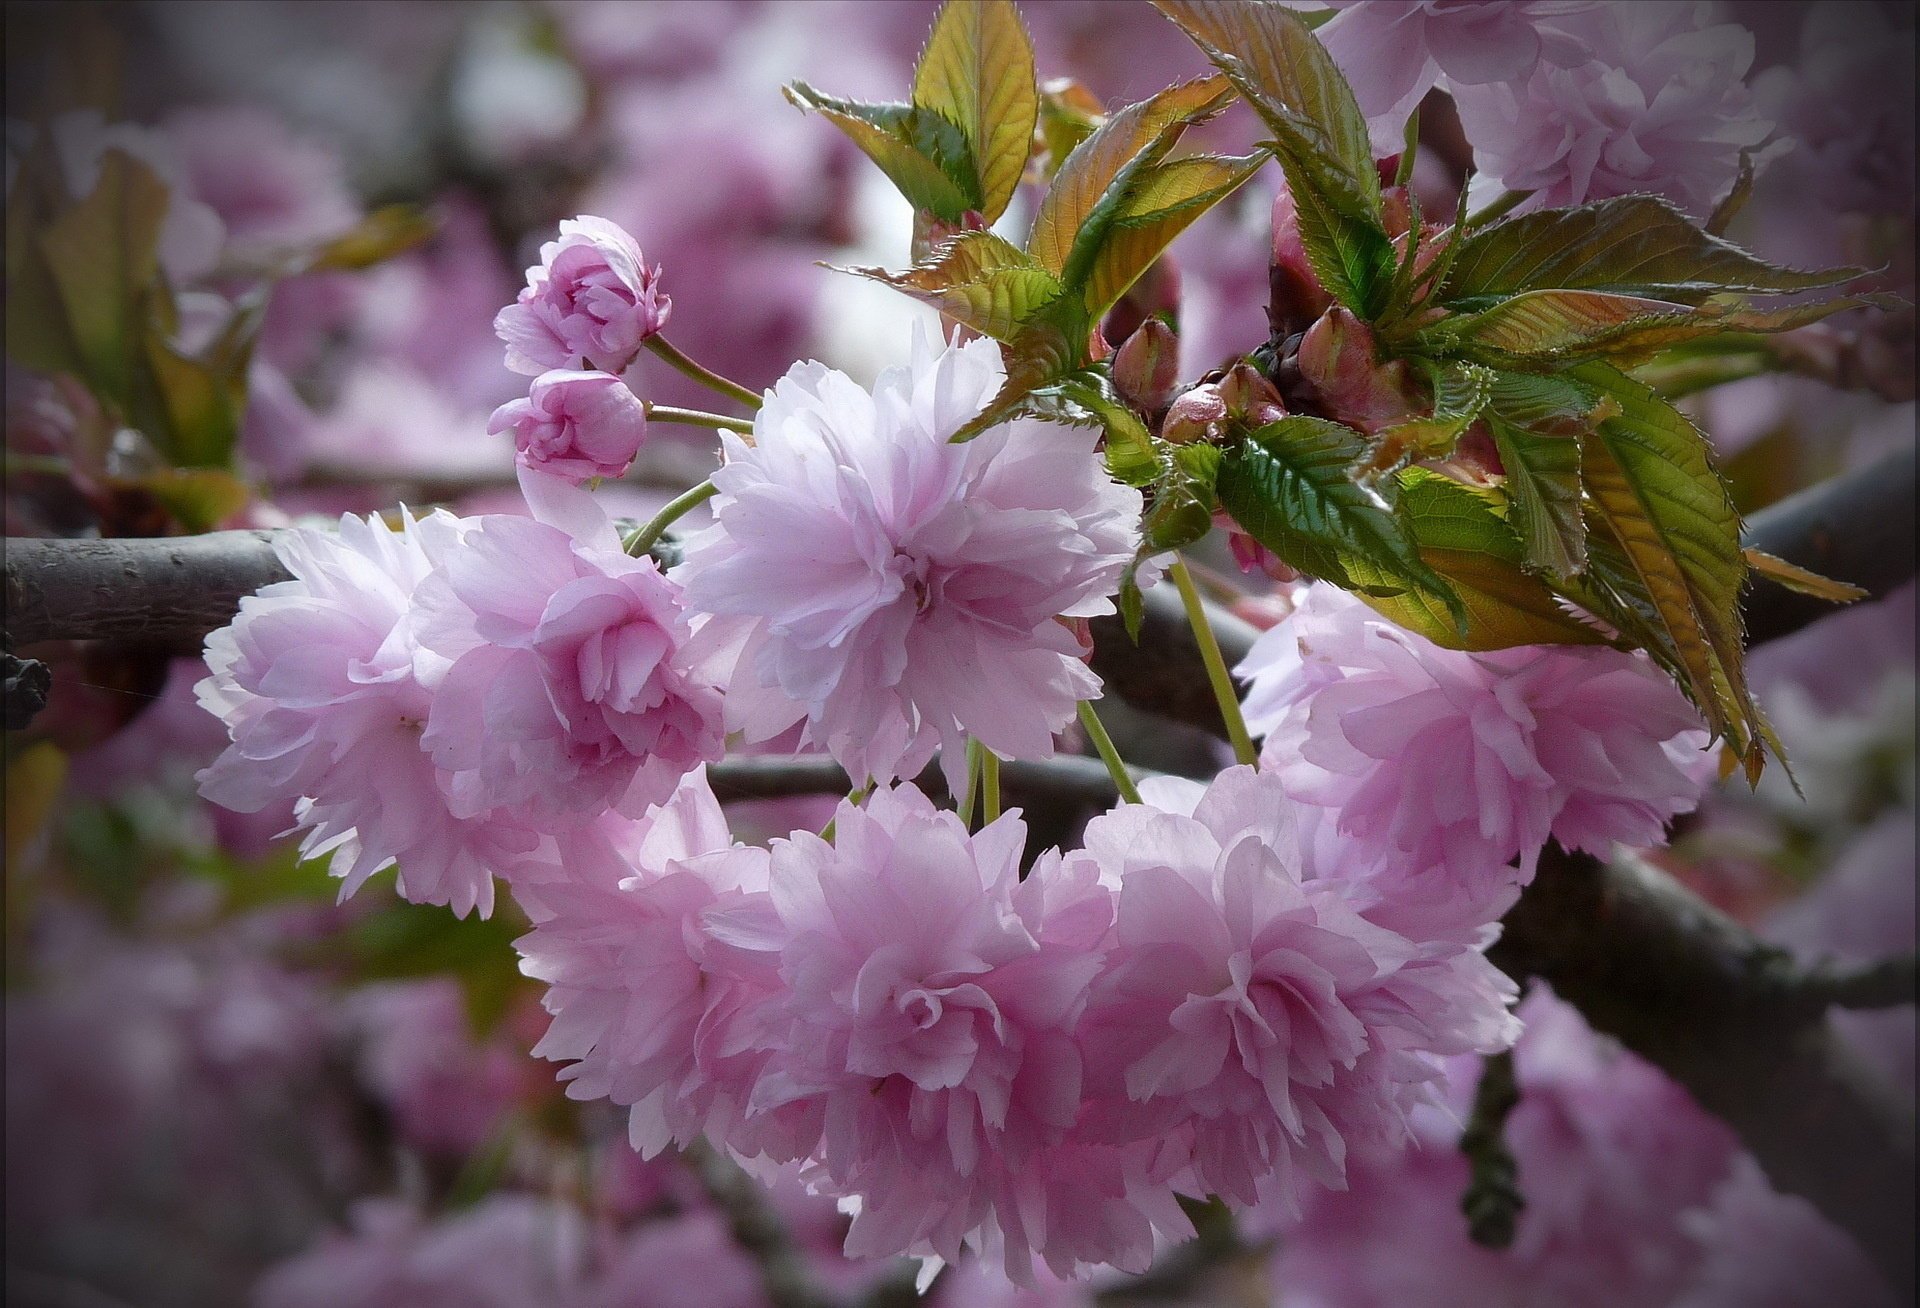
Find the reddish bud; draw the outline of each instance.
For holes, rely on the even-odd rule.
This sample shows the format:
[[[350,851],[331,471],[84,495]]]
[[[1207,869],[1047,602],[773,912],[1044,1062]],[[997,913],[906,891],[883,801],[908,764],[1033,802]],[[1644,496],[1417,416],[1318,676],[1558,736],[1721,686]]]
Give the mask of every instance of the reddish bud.
[[[1403,361],[1381,362],[1376,355],[1374,338],[1369,328],[1343,308],[1335,307],[1322,316],[1306,333],[1300,344],[1297,362],[1303,379],[1311,385],[1330,417],[1371,434],[1413,415],[1422,403],[1419,393]]]
[[[1284,181],[1275,199],[1272,214],[1272,242],[1269,275],[1270,294],[1269,323],[1275,336],[1284,337],[1294,334],[1325,312],[1332,302],[1311,268],[1301,235],[1296,204]]]
[[[1228,416],[1227,406],[1216,384],[1207,383],[1192,387],[1173,401],[1162,424],[1161,437],[1170,443],[1181,444],[1216,438],[1221,435],[1221,425]]]
[[[1125,340],[1114,357],[1112,375],[1116,390],[1135,408],[1146,413],[1159,413],[1172,401],[1179,379],[1178,338],[1160,318],[1149,318]]]
[[[1229,414],[1249,428],[1258,428],[1287,416],[1287,408],[1278,390],[1253,366],[1243,362],[1234,366],[1218,385]]]

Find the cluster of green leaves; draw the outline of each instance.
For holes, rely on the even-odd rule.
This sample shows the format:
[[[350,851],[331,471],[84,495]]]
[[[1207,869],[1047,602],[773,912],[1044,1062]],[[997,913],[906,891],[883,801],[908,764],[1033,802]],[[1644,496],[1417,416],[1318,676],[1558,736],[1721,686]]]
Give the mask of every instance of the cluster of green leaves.
[[[1366,124],[1349,86],[1302,16],[1270,0],[1154,0],[1219,70],[1101,117],[1080,92],[1036,92],[1031,47],[1009,0],[949,0],[936,21],[908,105],[855,105],[796,86],[790,97],[833,118],[893,178],[917,209],[915,263],[903,272],[855,268],[938,308],[947,319],[1003,343],[1007,387],[956,440],[1020,412],[1103,425],[1114,475],[1152,490],[1147,549],[1177,548],[1203,536],[1217,510],[1293,567],[1350,589],[1404,625],[1452,648],[1490,649],[1528,643],[1613,643],[1647,650],[1692,698],[1754,777],[1776,742],[1746,688],[1739,595],[1753,561],[1741,550],[1739,517],[1700,431],[1634,371],[1673,351],[1800,326],[1863,301],[1846,297],[1757,308],[1752,299],[1835,287],[1854,271],[1794,272],[1749,255],[1654,196],[1632,196],[1475,226],[1462,206],[1450,226],[1429,233],[1414,204],[1407,232],[1392,231]],[[1314,278],[1369,333],[1378,365],[1422,380],[1426,410],[1371,435],[1341,423],[1338,413],[1227,425],[1217,443],[1168,447],[1117,397],[1097,350],[1099,320],[1186,226],[1248,179],[1270,152],[1284,171]],[[1235,93],[1260,116],[1273,138],[1248,157],[1174,156],[1183,131],[1220,111]],[[985,230],[1002,212],[1036,150],[1053,169],[1023,247]],[[1505,475],[1491,483],[1446,474],[1462,440],[1492,441]],[[1769,576],[1821,588],[1765,560]]]
[[[24,157],[6,205],[6,349],[15,363],[44,374],[67,374],[85,384],[113,425],[142,433],[165,468],[140,483],[190,530],[204,530],[245,503],[248,491],[230,475],[247,397],[247,373],[272,279],[298,272],[367,267],[419,242],[432,231],[422,216],[404,206],[378,211],[357,228],[316,249],[290,253],[283,264],[257,277],[210,340],[190,351],[182,343],[180,300],[159,261],[160,238],[171,200],[169,187],[148,165],[117,147],[103,152],[96,183],[86,195],[69,195],[48,133],[42,131]]]

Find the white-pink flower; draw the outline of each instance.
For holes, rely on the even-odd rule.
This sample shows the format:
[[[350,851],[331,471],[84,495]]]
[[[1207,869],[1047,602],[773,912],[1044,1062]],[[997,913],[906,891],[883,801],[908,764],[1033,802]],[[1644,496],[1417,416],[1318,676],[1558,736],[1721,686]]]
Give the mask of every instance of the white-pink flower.
[[[753,442],[723,433],[725,464],[715,475],[714,525],[689,542],[683,572],[690,608],[716,616],[699,638],[738,658],[729,687],[728,724],[764,740],[805,719],[807,739],[828,749],[855,777],[882,781],[915,775],[939,745],[956,761],[969,733],[1004,758],[1046,757],[1079,701],[1099,692],[1072,631],[1056,620],[1112,612],[1110,596],[1135,548],[1141,496],[1106,476],[1092,431],[1027,423],[996,427],[961,445],[948,440],[998,389],[1004,377],[997,345],[984,339],[944,349],[923,336],[915,342],[909,365],[884,372],[871,392],[817,363],[798,364],[772,389],[754,423]]]
[[[623,381],[607,372],[554,369],[534,379],[527,397],[505,403],[495,411],[488,425],[489,434],[512,431],[519,464],[578,482],[595,477],[618,478],[630,467],[647,435],[646,407]]]
[[[1020,881],[1025,825],[1011,813],[975,833],[909,785],[877,791],[863,808],[845,802],[836,813],[832,843],[801,831],[773,846],[767,902],[709,917],[719,938],[777,962],[783,989],[767,1002],[758,1038],[766,1060],[749,1105],[753,1112],[802,1111],[818,1124],[817,1169],[824,1186],[861,1199],[847,1247],[853,1257],[898,1253],[924,1244],[950,1260],[994,1218],[996,1196],[1071,1131],[1081,1103],[1081,1058],[1073,1027],[1099,963],[1111,896],[1090,877],[1067,883],[1053,854]]]
[[[1641,191],[1664,195],[1694,213],[1706,214],[1735,179],[1741,152],[1761,146],[1772,126],[1758,114],[1743,79],[1753,59],[1752,33],[1732,24],[1705,25],[1706,7],[1689,4],[1639,3],[1605,6],[1588,25],[1594,39],[1588,60],[1564,67],[1542,62],[1521,79],[1454,88],[1454,96],[1479,169],[1510,190],[1532,192],[1524,208],[1559,207]]]
[[[438,766],[455,775],[455,810],[468,817],[500,808],[541,826],[585,821],[612,807],[634,817],[669,797],[687,771],[722,754],[721,693],[684,655],[687,627],[678,587],[648,558],[627,557],[603,517],[586,538],[533,518],[491,515],[479,519],[414,596],[421,644],[450,662],[433,700],[422,742]]]
[[[646,340],[664,328],[671,311],[671,299],[658,288],[659,268],[648,266],[635,239],[612,221],[585,215],[560,222],[558,238],[541,246],[540,263],[527,270],[527,284],[514,303],[502,308],[495,320],[495,331],[506,344],[506,365],[515,372],[536,376],[551,369],[595,369],[617,374],[627,369]]]
[[[1250,728],[1265,736],[1262,758],[1295,800],[1329,810],[1352,865],[1369,866],[1382,885],[1437,881],[1437,895],[1490,921],[1531,871],[1546,839],[1604,854],[1613,842],[1657,844],[1668,819],[1694,806],[1712,766],[1700,717],[1672,683],[1642,656],[1606,648],[1524,647],[1481,653],[1447,650],[1392,623],[1337,588],[1316,584],[1304,592],[1294,613],[1260,637],[1237,672],[1250,685],[1245,706]]]
[[[1526,78],[1544,59],[1553,64],[1577,63],[1583,56],[1579,40],[1551,25],[1554,21],[1593,8],[1596,0],[1327,0],[1339,12],[1316,33],[1347,78],[1374,134],[1376,150],[1397,151],[1407,119],[1426,92],[1444,77],[1452,87]]]
[[[575,878],[540,887],[534,931],[517,942],[524,972],[548,984],[544,1003],[554,1020],[533,1053],[570,1064],[561,1074],[573,1099],[606,1098],[630,1110],[630,1141],[647,1157],[707,1134],[716,1141],[739,1139],[745,1100],[760,1060],[746,1054],[732,1034],[745,1012],[763,1001],[777,980],[774,965],[712,940],[702,925],[703,914],[765,896],[767,852],[734,844],[719,806],[699,769],[632,831],[632,875],[610,887]]]
[[[1110,1100],[1114,1119],[1136,1135],[1182,1138],[1190,1152],[1189,1193],[1213,1193],[1244,1205],[1269,1197],[1285,1202],[1307,1181],[1339,1188],[1350,1148],[1373,1153],[1405,1138],[1404,1112],[1431,1097],[1442,1056],[1508,1047],[1519,1031],[1508,1009],[1514,989],[1472,945],[1425,944],[1367,921],[1349,902],[1349,884],[1336,878],[1305,879],[1288,797],[1277,778],[1241,766],[1222,773],[1200,795],[1190,814],[1144,805],[1126,805],[1088,824],[1086,856],[1118,890],[1114,950],[1083,1025],[1092,1094]]]
[[[202,794],[226,807],[250,813],[277,801],[295,800],[304,855],[332,854],[332,872],[344,878],[343,896],[358,888],[374,872],[398,860],[400,893],[411,900],[488,913],[492,902],[491,872],[511,867],[534,850],[538,837],[516,825],[449,804],[447,778],[421,747],[445,661],[419,646],[410,617],[413,591],[437,563],[458,549],[462,525],[447,513],[436,513],[393,530],[377,518],[343,517],[338,532],[301,530],[277,536],[274,549],[293,577],[244,599],[234,623],[208,636],[206,655],[211,675],[196,688],[201,703],[224,721],[233,743],[200,777]]]

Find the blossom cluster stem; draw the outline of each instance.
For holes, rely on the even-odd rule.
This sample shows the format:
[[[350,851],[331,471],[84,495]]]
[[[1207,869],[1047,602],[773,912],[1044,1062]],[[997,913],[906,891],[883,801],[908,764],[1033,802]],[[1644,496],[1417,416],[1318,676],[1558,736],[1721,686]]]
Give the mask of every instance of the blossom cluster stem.
[[[1257,763],[1258,756],[1245,723],[1236,693],[1192,575],[1183,559],[1177,556],[1168,571],[1177,586],[1209,679],[1220,709],[1237,763],[1251,765]]]
[[[702,366],[671,344],[662,336],[657,334],[648,338],[645,347],[670,366],[696,382],[737,401],[752,411],[757,411],[762,405],[762,398],[753,391]]]
[[[961,800],[957,813],[963,825],[972,828],[974,815],[980,799],[981,758],[982,748],[977,740],[969,739],[966,745],[966,771],[967,777],[964,796]]]
[[[675,498],[625,542],[626,552],[633,557],[641,557],[649,552],[669,527],[688,512],[710,499],[717,493],[717,487],[709,480]]]
[[[743,420],[706,412],[646,402],[644,407],[649,420],[654,421],[719,430],[743,430],[751,425]]]
[[[1002,810],[1000,778],[1000,759],[994,752],[979,745],[980,784],[983,825],[991,823],[1000,817]]]
[[[1082,700],[1078,705],[1079,720],[1110,773],[1123,801],[1135,804],[1141,803],[1141,796],[1124,762],[1090,702]]]

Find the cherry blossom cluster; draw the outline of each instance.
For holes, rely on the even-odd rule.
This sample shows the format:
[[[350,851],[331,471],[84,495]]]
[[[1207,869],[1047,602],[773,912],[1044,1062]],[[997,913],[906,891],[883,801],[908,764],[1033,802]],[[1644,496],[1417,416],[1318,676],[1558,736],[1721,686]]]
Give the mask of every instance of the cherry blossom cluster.
[[[621,1105],[644,1156],[705,1139],[760,1171],[783,1167],[854,1208],[849,1255],[985,1253],[1020,1281],[1107,1265],[1144,1271],[1160,1244],[1192,1234],[1182,1198],[1286,1210],[1405,1143],[1414,1114],[1440,1106],[1445,1059],[1511,1046],[1514,988],[1484,957],[1494,926],[1549,836],[1583,848],[1649,840],[1698,793],[1705,736],[1691,707],[1644,659],[1605,648],[1465,654],[1434,648],[1336,591],[1312,586],[1243,668],[1266,756],[1205,784],[1162,779],[1088,825],[1079,847],[1031,857],[1017,812],[972,827],[911,782],[937,753],[956,796],[969,784],[968,754],[1043,759],[1100,682],[1085,664],[1084,620],[1104,613],[1140,546],[1141,495],[1109,477],[1091,431],[1021,420],[954,442],[1006,380],[995,345],[920,340],[869,389],[817,363],[797,364],[723,440],[710,518],[672,576],[627,545],[583,481],[623,466],[601,405],[624,382],[578,364],[626,365],[667,306],[624,231],[584,218],[566,225],[499,324],[514,366],[552,364],[522,406],[567,413],[564,431],[523,424],[521,482],[531,515],[357,517],[284,535],[277,549],[292,578],[245,600],[234,623],[210,638],[201,701],[225,721],[232,743],[201,780],[207,796],[242,811],[293,801],[306,854],[329,854],[347,893],[390,864],[407,899],[488,913],[498,877],[534,925],[518,946],[553,1019],[536,1052],[561,1063],[570,1095]],[[736,842],[703,770],[726,754],[728,733],[830,753],[861,786],[827,827],[752,846]]]

